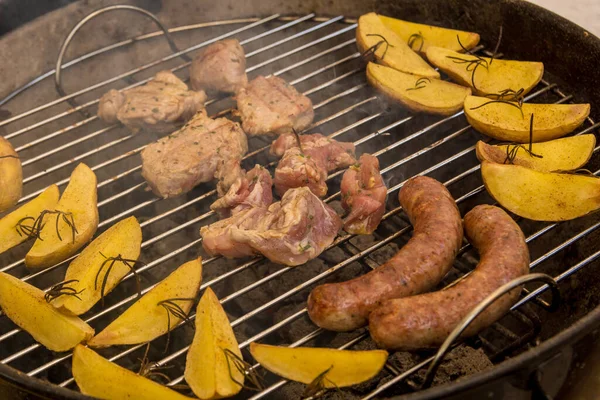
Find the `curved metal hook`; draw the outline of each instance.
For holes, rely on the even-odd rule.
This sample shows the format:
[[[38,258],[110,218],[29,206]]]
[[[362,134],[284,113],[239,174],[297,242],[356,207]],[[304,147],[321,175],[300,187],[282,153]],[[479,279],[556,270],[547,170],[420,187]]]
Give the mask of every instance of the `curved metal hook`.
[[[118,10],[125,10],[138,12],[143,14],[152,19],[155,23],[163,32],[173,52],[179,52],[179,50],[175,44],[168,30],[159,20],[155,15],[146,10],[135,6],[125,5],[113,5],[96,10],[84,18],[71,30],[61,47],[56,64],[55,73],[55,83],[56,89],[62,97],[66,95],[66,94],[62,88],[61,77],[61,72],[64,55],[72,39],[82,26],[94,18],[107,12]],[[186,61],[190,61],[190,58],[185,55],[181,55]]]
[[[490,294],[467,315],[462,320],[449,335],[437,352],[429,367],[422,385],[422,389],[429,387],[432,383],[438,368],[453,343],[464,331],[481,313],[498,299],[508,292],[528,282],[535,281],[542,281],[548,285],[552,292],[552,299],[550,311],[554,311],[558,308],[560,301],[560,294],[557,283],[551,276],[541,273],[533,273],[516,278],[500,287]]]

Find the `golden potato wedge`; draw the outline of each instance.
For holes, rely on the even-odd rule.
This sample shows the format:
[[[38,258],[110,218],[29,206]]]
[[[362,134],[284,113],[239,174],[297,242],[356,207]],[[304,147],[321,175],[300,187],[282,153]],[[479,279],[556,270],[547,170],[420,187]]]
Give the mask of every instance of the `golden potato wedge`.
[[[143,400],[182,400],[190,398],[120,366],[104,358],[89,348],[79,345],[73,351],[72,374],[80,390],[84,394],[103,399],[120,400],[130,399]]]
[[[517,165],[496,164],[485,161],[480,165],[484,184],[489,194],[505,208],[522,217],[538,221],[562,221],[569,220],[583,216],[600,208],[600,178],[564,173],[551,173],[541,172]]]
[[[6,211],[15,205],[21,197],[22,193],[23,180],[21,163],[17,153],[16,153],[11,145],[7,140],[0,136],[0,212]]]
[[[182,265],[147,293],[97,335],[87,343],[92,347],[105,347],[113,345],[136,344],[150,341],[176,327],[183,320],[175,315],[170,313],[166,307],[161,306],[161,302],[173,303],[177,306],[187,315],[194,304],[194,300],[200,288],[202,276],[202,262],[200,258]]]
[[[24,232],[20,232],[17,228],[18,222],[26,218],[25,222],[37,219],[42,211],[52,209],[56,206],[60,194],[57,185],[52,185],[34,199],[7,215],[0,219],[0,254],[9,249],[29,239],[28,235]]]
[[[71,175],[70,181],[53,212],[57,211],[61,214],[49,213],[43,219],[44,224],[39,234],[41,238],[36,240],[32,248],[25,257],[25,264],[32,269],[41,269],[49,267],[65,259],[73,254],[93,237],[98,225],[99,220],[97,204],[97,181],[96,176],[92,170],[84,164],[79,164]]]
[[[459,84],[471,87],[474,93],[479,95],[496,94],[508,89],[512,89],[516,92],[523,88],[523,94],[527,93],[537,85],[543,76],[544,67],[542,62],[529,62],[495,59],[491,62],[489,57],[480,57],[484,60],[482,65],[476,68],[474,77],[475,87],[472,79],[474,67],[470,62],[479,59],[474,56],[460,53],[439,47],[431,47],[426,50],[427,58],[430,62],[448,75]]]
[[[480,42],[480,35],[476,33],[411,22],[382,15],[378,15],[384,25],[395,33],[406,42],[410,44],[412,49],[425,57],[426,49],[432,46],[445,48],[462,53],[463,50],[458,41],[457,36],[464,47],[468,50],[473,49]]]
[[[431,78],[440,78],[439,73],[434,69],[415,52],[408,46],[407,42],[385,26],[377,14],[373,13],[369,13],[361,16],[358,21],[358,26],[356,30],[356,40],[359,51],[364,52],[369,49],[377,46],[374,56],[377,62],[395,69],[408,73]],[[385,39],[388,45],[382,41]]]
[[[465,99],[464,106],[465,115],[469,123],[478,131],[486,135],[499,140],[521,143],[529,143],[531,118],[534,114],[533,135],[533,142],[541,142],[559,138],[571,132],[584,122],[590,112],[590,104],[544,104],[524,103],[520,109],[516,103],[494,102],[490,103],[491,99],[483,97],[470,96]]]
[[[325,388],[344,387],[354,385],[371,379],[381,371],[388,357],[388,353],[383,350],[357,351],[322,348],[299,347],[293,348],[251,343],[250,352],[257,362],[270,371],[287,379],[307,384],[313,383],[317,377],[322,378],[322,383]]]
[[[43,291],[8,274],[0,272],[0,306],[5,314],[18,326],[29,333],[34,339],[49,350],[59,352],[70,350],[80,343],[89,340],[94,334],[94,329],[79,318],[62,314],[45,301],[45,295]]]
[[[528,144],[522,145],[489,145],[481,141],[476,144],[476,152],[477,156],[480,161],[487,161],[495,163],[520,165],[529,168],[542,172],[563,171],[572,171],[580,168],[588,162],[593,152],[596,142],[595,135],[591,134],[563,138],[541,143],[533,143],[531,150],[533,155],[528,152]]]
[[[197,307],[194,338],[187,355],[185,373],[186,382],[200,399],[207,399],[227,397],[233,396],[241,390],[244,379],[244,375],[235,366],[233,357],[243,358],[234,333],[227,316],[214,292],[209,287],[205,291]]]
[[[65,295],[57,297],[50,303],[65,314],[80,315],[87,311],[102,298],[103,288],[105,296],[110,293],[131,270],[125,262],[114,259],[120,256],[132,266],[139,257],[142,239],[141,227],[135,217],[130,217],[115,224],[100,235],[82,251],[80,255],[72,261],[67,270],[64,281],[69,283],[65,286],[73,289],[74,293],[78,293],[77,297]]]
[[[412,75],[381,65],[370,62],[367,67],[367,79],[369,83],[388,97],[413,111],[447,115],[451,115],[462,109],[464,100],[471,92],[470,88],[445,81]]]

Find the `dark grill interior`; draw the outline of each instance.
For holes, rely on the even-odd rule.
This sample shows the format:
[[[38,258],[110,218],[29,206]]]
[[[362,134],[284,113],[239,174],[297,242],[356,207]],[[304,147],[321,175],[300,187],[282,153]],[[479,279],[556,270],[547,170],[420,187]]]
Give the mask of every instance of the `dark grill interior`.
[[[476,204],[493,202],[483,188],[473,144],[483,137],[469,127],[461,112],[448,118],[414,115],[377,97],[365,81],[363,60],[357,52],[354,37],[355,22],[342,18],[318,18],[311,14],[306,16],[237,20],[172,29],[172,34],[183,54],[193,57],[195,50],[224,37],[239,38],[247,54],[249,79],[259,75],[278,74],[310,97],[315,107],[315,122],[307,132],[317,132],[357,144],[357,153],[369,152],[379,157],[389,194],[385,218],[375,235],[358,237],[342,234],[321,257],[295,269],[273,264],[261,258],[243,261],[204,257],[203,288],[212,287],[228,312],[242,350],[252,341],[295,346],[303,345],[363,349],[374,348],[365,329],[341,335],[315,328],[306,315],[305,300],[316,283],[350,279],[380,265],[410,238],[411,227],[398,205],[397,194],[406,179],[419,174],[429,175],[445,183],[453,194],[463,215]],[[97,98],[111,87],[120,88],[141,84],[159,70],[169,68],[187,80],[189,63],[174,55],[159,32],[121,43],[117,50],[107,51],[93,57],[66,55],[69,67],[63,71],[64,89],[77,96],[58,97],[53,86],[53,74],[2,105],[0,133],[11,142],[23,160],[25,181],[23,202],[33,198],[51,183],[58,183],[63,190],[73,168],[83,161],[97,173],[100,217],[99,233],[124,216],[135,215],[142,225],[144,238],[141,260],[147,264],[139,268],[144,293],[180,264],[202,254],[198,228],[217,220],[208,207],[215,198],[214,184],[205,184],[176,199],[161,200],[145,189],[138,152],[160,136],[145,132],[134,135],[120,125],[106,126],[95,117]],[[549,287],[533,284],[508,316],[452,351],[437,374],[436,385],[489,367],[531,347],[561,330],[598,305],[597,291],[588,280],[590,266],[600,254],[593,232],[600,226],[597,214],[576,221],[554,224],[518,220],[530,245],[533,269],[556,277],[565,299],[558,313],[548,314],[548,296],[533,297]],[[4,316],[0,316],[0,361],[33,376],[76,390],[70,374],[70,354],[54,354],[37,344]],[[368,383],[342,390],[346,397],[366,398],[417,391],[432,353],[394,353],[382,373]],[[173,330],[167,352],[165,336],[153,341],[149,355],[171,379],[170,385],[181,384],[186,352],[194,332],[188,323]],[[0,269],[44,289],[62,280],[68,261],[40,272],[28,273],[22,260],[29,247],[27,243],[0,256]],[[104,309],[99,303],[84,317],[98,332],[138,298],[132,273],[107,297]],[[573,98],[567,85],[556,85],[550,71],[526,99],[532,102],[569,102]],[[266,374],[268,388],[258,394],[244,389],[238,397],[299,398],[305,387]],[[137,372],[145,345],[104,349],[99,353]],[[472,269],[477,262],[477,255],[466,242],[453,270],[442,283],[444,287]],[[250,169],[255,163],[269,165],[272,173],[275,163],[264,150],[271,142],[253,138],[243,166]],[[211,99],[208,114],[229,116],[235,104],[231,98]],[[330,175],[327,201],[339,211],[339,184],[343,170]],[[599,125],[590,118],[575,134],[594,132]],[[244,350],[246,361],[253,363],[251,356]],[[325,396],[339,396],[335,390]],[[486,52],[483,44],[475,50]]]

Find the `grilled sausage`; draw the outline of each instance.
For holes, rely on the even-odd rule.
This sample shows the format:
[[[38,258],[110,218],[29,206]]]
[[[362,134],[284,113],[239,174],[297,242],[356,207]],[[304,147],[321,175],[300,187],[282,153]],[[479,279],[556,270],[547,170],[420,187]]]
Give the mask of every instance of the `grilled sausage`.
[[[417,177],[408,181],[399,193],[399,200],[414,227],[413,237],[409,241],[398,253],[383,265],[365,275],[346,282],[322,285],[315,288],[311,293],[308,300],[308,313],[313,322],[323,328],[336,331],[348,331],[367,325],[369,313],[385,300],[413,295],[427,291],[436,286],[449,270],[462,242],[463,234],[462,223],[459,211],[452,196],[444,186],[434,179],[426,177]]]
[[[371,313],[369,320],[369,328],[371,336],[378,345],[385,348],[410,350],[433,347],[438,347],[465,316],[486,297],[503,284],[529,272],[529,254],[523,233],[517,224],[502,209],[487,205],[481,205],[468,212],[464,219],[466,234],[470,241],[480,254],[480,262],[471,274],[453,286],[441,291],[405,298],[386,301]],[[517,288],[501,297],[474,320],[464,332],[463,336],[472,336],[504,315],[519,297],[520,289]]]

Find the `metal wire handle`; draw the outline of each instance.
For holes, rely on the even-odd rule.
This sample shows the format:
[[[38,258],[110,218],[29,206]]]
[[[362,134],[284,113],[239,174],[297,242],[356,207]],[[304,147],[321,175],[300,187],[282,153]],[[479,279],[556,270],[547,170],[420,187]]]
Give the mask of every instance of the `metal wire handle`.
[[[55,83],[56,89],[62,97],[67,95],[62,88],[61,78],[62,76],[61,72],[64,55],[71,41],[80,28],[88,22],[98,16],[107,12],[118,10],[125,10],[138,12],[152,19],[158,27],[162,30],[169,45],[174,53],[180,52],[173,40],[168,30],[153,13],[138,7],[129,5],[114,5],[102,8],[91,13],[80,21],[69,33],[62,45],[57,59],[55,71]],[[190,58],[183,54],[180,56],[186,61],[190,61]]]
[[[557,283],[553,278],[546,274],[540,273],[533,273],[516,278],[500,287],[490,294],[465,317],[462,320],[449,335],[437,352],[429,367],[422,385],[421,390],[429,387],[432,383],[438,368],[453,343],[476,318],[486,309],[498,299],[508,292],[528,282],[537,281],[542,281],[548,285],[552,292],[552,299],[549,311],[554,311],[558,308],[560,301],[560,294]]]

